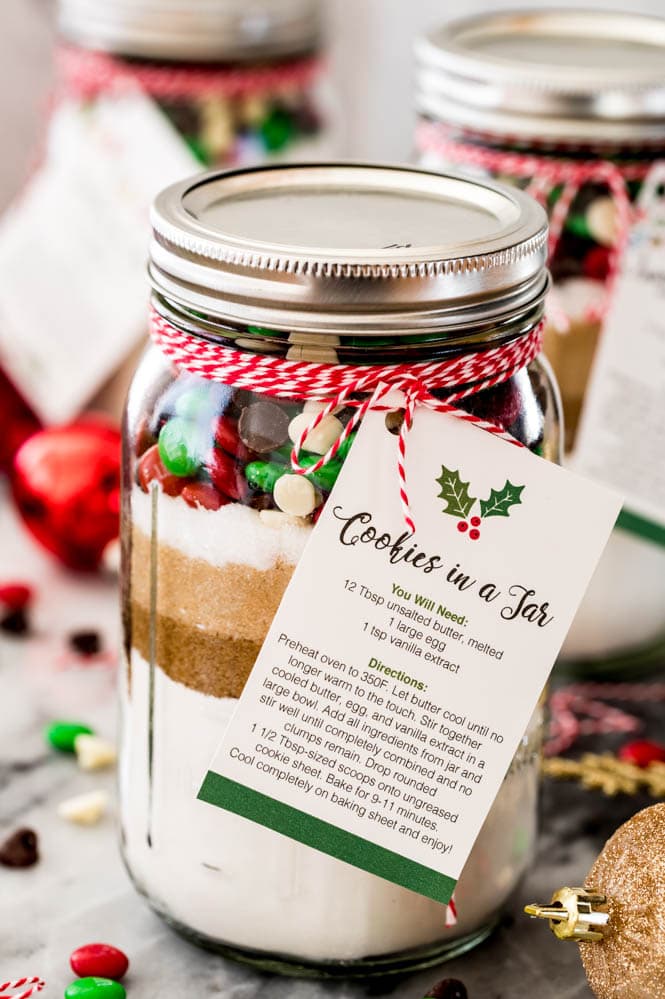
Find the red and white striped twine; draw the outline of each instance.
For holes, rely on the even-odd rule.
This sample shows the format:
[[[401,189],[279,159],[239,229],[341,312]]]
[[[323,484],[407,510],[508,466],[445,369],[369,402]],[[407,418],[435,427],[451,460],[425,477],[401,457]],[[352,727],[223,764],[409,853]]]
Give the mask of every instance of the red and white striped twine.
[[[43,989],[46,983],[40,978],[36,977],[26,977],[0,984],[0,999],[27,999]],[[11,996],[5,993],[7,989],[13,992],[24,987],[29,986],[18,995]]]
[[[254,67],[204,67],[198,66],[132,62],[120,59],[106,53],[67,46],[58,49],[57,62],[63,89],[82,99],[90,99],[123,85],[137,85],[154,99],[173,100],[221,95],[230,99],[263,94],[295,87],[303,90],[320,75],[323,63],[319,57],[308,57],[273,65]]]
[[[571,748],[581,737],[590,735],[637,732],[642,726],[640,719],[604,702],[612,700],[628,703],[639,703],[665,701],[665,682],[635,684],[621,683],[583,683],[566,686],[554,692],[549,701],[551,715],[548,739],[544,748],[545,756],[555,756]]]
[[[153,309],[151,313],[151,336],[165,356],[178,367],[202,378],[286,399],[318,399],[327,403],[313,418],[294,445],[290,465],[296,474],[313,474],[333,459],[370,409],[383,410],[390,408],[382,401],[389,392],[396,390],[403,392],[405,413],[398,440],[398,468],[400,499],[406,524],[411,533],[416,533],[408,497],[405,468],[407,438],[418,405],[455,416],[517,446],[524,446],[500,426],[457,408],[455,404],[463,399],[508,380],[532,361],[541,349],[543,323],[525,335],[500,346],[436,361],[364,366],[295,361],[272,355],[258,355],[204,340],[172,325]],[[308,435],[339,406],[355,407],[355,413],[326,454],[309,468],[300,467],[299,456]],[[444,401],[435,397],[432,390],[451,390]],[[361,393],[367,397],[361,402],[350,397]]]
[[[610,253],[608,276],[605,283],[606,295],[602,306],[591,309],[588,316],[589,320],[601,320],[607,313],[636,212],[631,202],[628,182],[645,180],[654,163],[633,163],[620,165],[601,157],[583,160],[570,158],[563,155],[547,155],[503,150],[453,138],[453,131],[442,123],[422,120],[417,127],[416,146],[422,152],[430,152],[456,165],[475,167],[494,175],[503,175],[528,181],[525,190],[547,208],[547,196],[559,185],[563,189],[551,210],[548,245],[550,260],[557,250],[565,224],[575,198],[584,185],[593,183],[605,186],[616,207],[616,237]]]
[[[446,928],[450,928],[456,925],[458,921],[457,909],[455,895],[453,894],[448,905],[446,910],[445,925]]]

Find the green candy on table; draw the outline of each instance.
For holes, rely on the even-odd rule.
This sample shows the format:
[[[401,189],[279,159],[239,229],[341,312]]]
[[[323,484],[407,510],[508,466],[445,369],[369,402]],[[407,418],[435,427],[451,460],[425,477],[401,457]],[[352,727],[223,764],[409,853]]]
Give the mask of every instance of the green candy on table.
[[[65,721],[55,721],[46,727],[44,734],[47,742],[55,749],[61,752],[75,753],[75,740],[78,735],[94,735],[93,729],[86,725],[81,723]]]
[[[168,471],[179,477],[190,477],[198,471],[202,463],[202,454],[204,446],[201,430],[193,423],[181,417],[175,417],[167,422],[161,429],[158,444],[159,454],[162,462]]]
[[[126,999],[126,990],[120,983],[106,978],[92,976],[74,980],[64,991],[65,999]]]

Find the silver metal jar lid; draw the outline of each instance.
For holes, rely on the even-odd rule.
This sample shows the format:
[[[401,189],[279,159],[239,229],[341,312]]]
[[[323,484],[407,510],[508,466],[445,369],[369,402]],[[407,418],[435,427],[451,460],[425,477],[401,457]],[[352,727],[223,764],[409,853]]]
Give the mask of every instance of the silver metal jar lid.
[[[509,321],[540,305],[546,289],[546,215],[537,203],[519,191],[490,182],[393,166],[350,164],[277,166],[205,174],[169,187],[158,196],[153,208],[150,274],[154,290],[171,303],[233,323],[262,325],[280,330],[304,330],[325,333],[403,333],[426,329],[459,330],[468,325]]]
[[[321,27],[321,0],[59,0],[59,21],[61,33],[65,39],[81,46],[126,56],[161,60],[234,62],[293,56],[315,50],[320,43]]]
[[[452,21],[417,42],[417,107],[420,112],[437,120],[482,132],[519,138],[602,143],[632,143],[665,140],[665,19],[603,10],[550,9],[501,12]]]

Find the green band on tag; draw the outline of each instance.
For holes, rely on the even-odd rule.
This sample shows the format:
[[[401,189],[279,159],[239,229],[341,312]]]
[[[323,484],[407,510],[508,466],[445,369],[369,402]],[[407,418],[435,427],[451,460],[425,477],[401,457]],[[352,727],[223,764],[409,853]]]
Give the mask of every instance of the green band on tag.
[[[224,777],[209,770],[197,798],[258,823],[299,842],[445,905],[450,901],[456,884],[454,879],[404,857],[394,852]]]
[[[616,522],[617,527],[660,545],[665,547],[665,526],[643,517],[623,507]]]

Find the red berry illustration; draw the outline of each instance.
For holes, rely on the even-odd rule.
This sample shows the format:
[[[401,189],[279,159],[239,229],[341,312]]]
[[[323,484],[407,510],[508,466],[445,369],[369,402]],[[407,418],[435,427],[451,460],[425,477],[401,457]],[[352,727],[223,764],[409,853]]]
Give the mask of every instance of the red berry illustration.
[[[479,516],[476,516],[472,517],[470,522],[473,527],[479,527],[481,523],[481,519]]]
[[[466,532],[468,529],[469,524],[465,521],[460,521],[457,526],[458,530],[462,533]]]
[[[480,537],[480,531],[476,529],[472,529],[469,534],[469,537],[473,540],[478,540]]]

